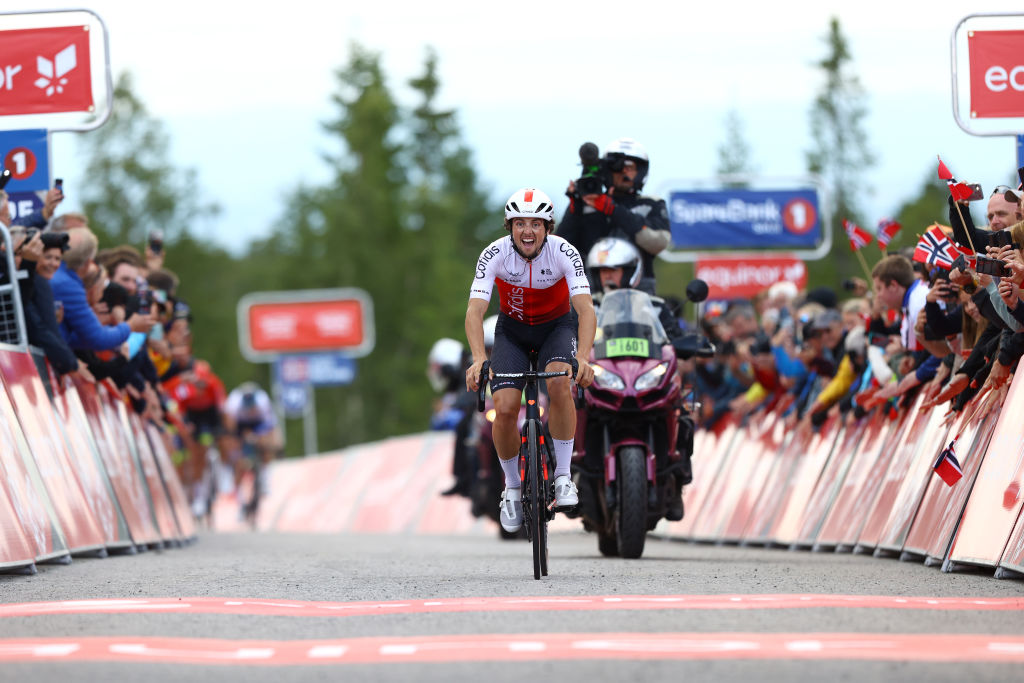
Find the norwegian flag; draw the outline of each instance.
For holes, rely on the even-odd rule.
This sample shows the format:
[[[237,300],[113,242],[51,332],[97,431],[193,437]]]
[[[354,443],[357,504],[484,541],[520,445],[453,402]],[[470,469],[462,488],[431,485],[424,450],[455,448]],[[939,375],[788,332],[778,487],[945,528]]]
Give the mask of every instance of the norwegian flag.
[[[938,172],[938,177],[946,182],[955,201],[960,201],[965,200],[970,197],[973,191],[968,185],[957,181],[941,159],[941,157],[938,157],[939,161]]]
[[[948,270],[952,268],[953,263],[961,253],[951,242],[939,226],[934,225],[926,230],[918,242],[914,251],[913,260],[931,266],[937,266]]]
[[[880,250],[884,251],[887,246],[902,227],[900,223],[890,219],[883,219],[879,222],[876,237]]]
[[[963,476],[963,471],[958,461],[955,456],[954,447],[958,437],[952,440],[947,448],[941,452],[933,466],[933,469],[947,485],[951,487],[957,483]]]
[[[871,234],[850,221],[843,219],[842,223],[845,231],[850,241],[851,251],[857,251],[871,242],[872,238]]]

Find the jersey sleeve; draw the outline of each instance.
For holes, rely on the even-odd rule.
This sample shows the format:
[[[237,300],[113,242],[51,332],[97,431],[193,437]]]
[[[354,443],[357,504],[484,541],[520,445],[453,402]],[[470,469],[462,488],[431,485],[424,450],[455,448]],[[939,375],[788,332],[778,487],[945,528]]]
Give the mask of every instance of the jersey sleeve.
[[[569,292],[570,299],[578,294],[591,294],[589,281],[586,275],[583,257],[578,250],[567,241],[563,240],[558,245],[558,251]]]
[[[496,268],[499,261],[498,256],[501,252],[496,241],[485,248],[479,257],[474,278],[471,285],[470,298],[476,298],[489,301],[495,284]]]

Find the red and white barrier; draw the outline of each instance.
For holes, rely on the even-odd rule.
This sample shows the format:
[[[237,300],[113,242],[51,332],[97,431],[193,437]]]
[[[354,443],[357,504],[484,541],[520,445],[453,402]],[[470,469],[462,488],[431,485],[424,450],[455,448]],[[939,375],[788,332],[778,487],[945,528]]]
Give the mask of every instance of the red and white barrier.
[[[696,479],[685,496],[686,519],[658,527],[670,536],[703,542],[761,544],[842,552],[855,551],[943,565],[945,572],[968,566],[993,568],[997,576],[1024,576],[1024,435],[1018,419],[1024,404],[1024,373],[1019,373],[1009,388],[975,398],[957,415],[947,415],[948,405],[926,410],[920,408],[932,394],[918,396],[912,406],[893,418],[879,414],[841,424],[832,417],[815,433],[798,430],[779,440],[768,438],[782,422],[776,411],[753,415],[740,427],[728,417],[715,430],[700,436],[693,460]],[[963,478],[950,488],[932,472],[937,455],[957,433],[956,453],[963,469]]]
[[[180,484],[166,451],[153,446],[160,432],[153,425],[145,426],[128,410],[114,386],[95,385],[49,374],[46,378],[54,393],[51,399],[32,355],[14,347],[0,346],[0,571],[34,571],[36,562],[68,562],[72,555],[89,554],[104,556],[109,552],[132,552],[156,545],[193,539],[195,531]]]

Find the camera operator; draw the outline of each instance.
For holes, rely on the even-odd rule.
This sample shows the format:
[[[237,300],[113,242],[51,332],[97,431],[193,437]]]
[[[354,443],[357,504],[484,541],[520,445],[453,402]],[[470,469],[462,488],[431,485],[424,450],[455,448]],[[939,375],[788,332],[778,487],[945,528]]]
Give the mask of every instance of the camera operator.
[[[607,237],[621,237],[635,245],[641,253],[644,275],[637,289],[655,294],[654,256],[667,247],[671,238],[665,201],[640,194],[649,171],[649,160],[646,150],[631,138],[621,138],[609,144],[604,157],[599,157],[596,145],[587,142],[579,149],[584,171],[582,178],[570,183],[566,194],[570,197],[570,206],[556,231],[582,254],[588,254],[599,239]],[[591,282],[592,289],[600,283]]]

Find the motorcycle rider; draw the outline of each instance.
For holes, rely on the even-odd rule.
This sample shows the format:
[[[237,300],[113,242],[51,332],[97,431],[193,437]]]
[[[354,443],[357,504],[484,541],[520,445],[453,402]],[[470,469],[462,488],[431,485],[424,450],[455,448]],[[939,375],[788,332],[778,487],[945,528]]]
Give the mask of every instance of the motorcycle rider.
[[[591,248],[587,258],[588,275],[593,287],[597,289],[592,295],[595,307],[599,306],[606,291],[623,288],[640,289],[644,271],[640,253],[631,243],[619,237],[608,237],[600,240]],[[664,299],[650,294],[651,301],[671,342],[683,336],[678,319],[670,311]]]
[[[582,256],[563,238],[550,234],[555,222],[551,199],[538,189],[524,188],[511,195],[505,206],[505,228],[510,233],[485,247],[477,263],[466,316],[466,332],[474,363],[466,372],[466,387],[477,392],[483,363],[488,360],[485,348],[483,322],[493,289],[497,285],[500,310],[491,357],[492,393],[496,414],[492,430],[507,487],[502,494],[500,518],[502,527],[510,533],[518,531],[523,522],[521,486],[518,457],[521,441],[517,423],[525,379],[493,379],[493,373],[514,373],[528,369],[528,352],[538,350],[538,367],[548,372],[570,371],[573,358],[578,363],[576,382],[582,387],[590,386],[594,375],[588,361],[595,334],[595,316]],[[548,425],[555,457],[555,501],[558,508],[578,505],[578,491],[569,477],[576,418],[570,377],[547,379],[550,411]],[[578,339],[576,322],[569,313],[574,309],[578,318]]]
[[[569,242],[582,254],[588,254],[598,241],[606,237],[621,237],[637,247],[642,257],[643,274],[637,288],[653,295],[655,290],[654,257],[669,245],[671,237],[667,208],[664,200],[640,194],[650,169],[648,154],[641,144],[630,138],[619,138],[607,146],[603,162],[608,190],[603,194],[578,195],[575,182],[571,182],[566,193],[572,200],[555,233]],[[592,281],[591,287],[597,290],[597,283]]]
[[[587,267],[590,278],[601,289],[593,294],[595,306],[599,307],[606,291],[625,288],[638,289],[643,276],[643,267],[640,254],[632,244],[618,237],[608,237],[600,240],[592,247],[587,258]],[[682,486],[692,480],[689,461],[689,453],[685,451],[685,441],[681,441],[680,455],[685,462],[676,477],[674,489],[676,495],[669,503],[667,519],[677,521],[683,517],[682,500]],[[669,310],[663,299],[652,295],[651,302],[670,341],[674,344],[682,339],[683,335],[678,320]],[[601,458],[599,446],[602,442],[601,424],[587,421],[585,450],[588,456],[589,469],[600,471],[601,463],[591,460]],[[692,420],[688,425],[682,422],[691,418],[680,412],[680,436],[693,431]]]

